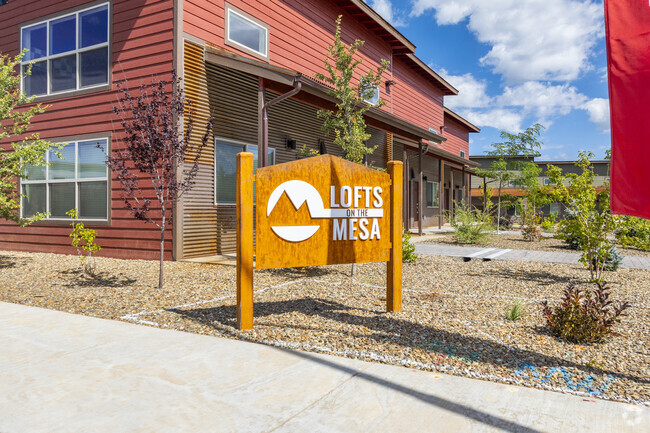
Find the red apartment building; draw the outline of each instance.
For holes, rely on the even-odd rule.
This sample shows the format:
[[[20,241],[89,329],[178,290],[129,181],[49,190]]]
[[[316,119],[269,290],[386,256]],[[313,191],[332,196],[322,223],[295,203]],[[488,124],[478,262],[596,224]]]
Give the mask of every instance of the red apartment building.
[[[77,208],[85,224],[96,229],[104,256],[128,258],[156,258],[159,245],[157,228],[134,219],[123,208],[119,182],[106,170],[98,142],[109,152],[121,147],[119,123],[111,110],[118,97],[116,82],[127,80],[132,85],[150,82],[152,77],[169,80],[173,69],[182,77],[187,98],[193,100],[196,111],[195,143],[201,139],[200,124],[214,115],[213,138],[202,154],[196,185],[174,209],[174,224],[167,237],[166,256],[172,260],[235,253],[235,154],[245,149],[257,155],[262,145],[262,107],[277,96],[291,92],[292,96],[268,108],[268,164],[295,161],[303,144],[322,153],[341,154],[324,132],[315,111],[334,106],[324,84],[314,78],[316,72],[325,73],[323,62],[334,35],[336,16],[343,15],[342,36],[347,44],[358,38],[366,41],[359,54],[363,59],[362,69],[375,68],[383,57],[392,63],[377,94],[387,102],[383,108],[372,107],[366,115],[372,145],[379,145],[369,162],[382,168],[391,159],[404,161],[404,219],[408,228],[442,225],[445,210],[452,209],[455,201],[469,198],[469,175],[476,164],[468,159],[469,134],[480,130],[444,106],[443,98],[458,91],[415,56],[415,46],[361,0],[68,0],[11,0],[0,7],[0,53],[13,55],[26,48],[25,64],[34,61],[31,76],[23,78],[23,90],[51,107],[33,119],[31,131],[39,132],[42,137],[65,145],[63,161],[49,155],[50,167],[32,172],[22,184],[24,217],[39,211],[49,212],[48,219],[24,228],[0,220],[0,249],[70,253],[68,209]]]

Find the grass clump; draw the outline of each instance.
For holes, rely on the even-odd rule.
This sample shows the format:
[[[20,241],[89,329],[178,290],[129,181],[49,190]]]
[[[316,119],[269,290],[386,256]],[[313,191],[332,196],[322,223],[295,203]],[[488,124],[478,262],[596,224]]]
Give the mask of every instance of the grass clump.
[[[505,317],[507,320],[514,321],[521,319],[525,314],[525,308],[524,304],[522,300],[517,299],[511,306],[506,309],[505,313]]]
[[[454,236],[455,243],[474,244],[480,243],[488,237],[491,230],[493,229],[490,216],[463,202],[455,208],[452,219],[450,218],[452,227],[455,229]]]
[[[553,334],[560,338],[573,343],[601,343],[611,334],[613,326],[618,322],[626,309],[630,307],[629,302],[609,301],[610,289],[605,283],[596,282],[597,288],[593,290],[579,288],[571,284],[565,289],[560,305],[553,308],[546,301],[542,302],[543,310],[543,315],[549,328]]]

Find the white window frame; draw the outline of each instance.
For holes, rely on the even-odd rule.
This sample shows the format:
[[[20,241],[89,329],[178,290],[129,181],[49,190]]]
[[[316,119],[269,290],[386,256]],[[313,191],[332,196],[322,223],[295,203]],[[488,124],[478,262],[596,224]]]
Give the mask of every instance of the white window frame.
[[[269,25],[258,19],[226,2],[225,5],[225,17],[224,40],[225,44],[229,45],[263,60],[269,61],[270,33]],[[251,48],[235,40],[230,38],[230,13],[234,14],[257,27],[264,30],[265,34],[265,52],[261,52]]]
[[[543,181],[543,183],[545,186],[550,185],[550,179],[548,178],[544,178]]]
[[[22,185],[35,185],[44,184],[46,193],[45,199],[46,203],[45,209],[45,213],[50,214],[50,189],[49,185],[54,184],[71,183],[75,183],[75,209],[79,210],[79,183],[105,181],[107,190],[106,218],[95,218],[81,217],[76,220],[82,221],[105,222],[109,221],[111,193],[111,183],[107,166],[105,166],[105,177],[83,178],[79,178],[79,150],[78,143],[81,142],[105,140],[106,144],[105,152],[108,154],[110,150],[110,137],[103,136],[92,138],[83,138],[57,143],[67,145],[74,144],[75,148],[75,177],[68,179],[48,179],[50,167],[50,151],[46,152],[44,157],[46,164],[44,174],[45,179],[41,180],[20,179],[20,191],[21,195],[20,200],[21,211],[20,212],[21,218],[24,218],[23,212],[24,208],[23,206]],[[69,218],[57,217],[53,218],[48,215],[45,220],[50,221],[69,221]]]
[[[461,158],[465,158],[466,154],[464,150],[460,150],[460,156]]]
[[[20,47],[23,47],[22,42],[23,30],[37,25],[46,24],[46,47],[47,55],[39,58],[21,62],[20,66],[21,82],[21,91],[25,90],[24,83],[25,77],[23,73],[23,67],[33,63],[37,63],[46,62],[47,74],[47,91],[43,94],[34,94],[35,98],[53,95],[59,95],[82,90],[104,87],[110,84],[111,78],[110,74],[111,68],[111,42],[110,38],[111,32],[111,6],[109,2],[105,2],[70,13],[63,13],[45,20],[22,25],[19,30]],[[79,49],[79,37],[80,27],[79,14],[103,6],[107,6],[107,37],[106,42]],[[89,51],[98,49],[108,47],[107,76],[107,82],[88,86],[81,86],[80,65],[80,54]],[[62,53],[50,55],[50,22],[75,15],[76,24],[75,43],[76,49]],[[76,55],[76,88],[53,92],[51,90],[51,60],[59,58],[71,56]]]
[[[214,144],[215,148],[218,145],[217,142],[222,142],[235,145],[242,146],[242,152],[249,152],[251,147],[258,148],[258,165],[260,160],[259,147],[257,144],[253,144],[243,141],[237,140],[221,137],[214,137]],[[217,196],[216,198],[217,190],[216,186],[217,184],[217,172],[216,168],[217,164],[216,157],[216,150],[215,153],[215,166],[213,179],[215,188],[214,189],[214,195],[213,200],[215,205],[236,205],[236,202],[217,201]],[[276,155],[276,149],[269,147],[268,150],[270,153],[268,161],[269,165],[275,165]],[[256,170],[254,167],[254,173]]]
[[[427,188],[429,184],[433,185],[437,185],[434,192],[433,197],[434,198],[432,207],[431,205],[430,207],[428,203],[428,198],[426,192],[427,192],[425,189],[425,200],[427,208],[433,209],[438,208],[439,208],[439,193],[440,189],[439,186],[439,182],[430,181],[426,181]]]

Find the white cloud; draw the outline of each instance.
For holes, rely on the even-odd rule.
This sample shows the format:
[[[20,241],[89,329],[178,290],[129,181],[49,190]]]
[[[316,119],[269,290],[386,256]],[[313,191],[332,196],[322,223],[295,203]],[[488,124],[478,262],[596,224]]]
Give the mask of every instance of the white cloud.
[[[523,120],[523,114],[510,110],[499,108],[494,109],[482,110],[481,111],[473,110],[463,110],[459,113],[470,122],[480,127],[490,127],[514,133],[522,131],[521,124]]]
[[[576,109],[582,109],[589,110],[592,121],[596,122],[602,105],[596,101],[591,101],[575,87],[567,84],[557,86],[547,82],[530,81],[514,86],[506,86],[500,95],[490,96],[487,91],[487,81],[479,80],[469,73],[461,75],[451,75],[442,68],[441,75],[460,91],[457,96],[445,97],[445,105],[456,111],[466,112],[474,116],[474,120],[468,119],[479,126],[490,126],[512,132],[517,132],[521,130],[521,123],[524,118],[531,116],[548,128],[555,117],[567,114]],[[495,120],[490,120],[488,116],[496,116]]]
[[[392,4],[390,0],[372,0],[369,4],[374,10],[386,20],[390,22],[392,21],[394,16],[393,11]]]
[[[594,98],[584,103],[582,108],[588,112],[590,120],[597,125],[600,130],[607,133],[610,129],[610,119],[609,100],[601,98]]]
[[[414,0],[411,16],[418,16],[430,10],[434,10],[437,24],[457,24],[469,17],[468,27],[476,36],[479,41],[490,45],[491,49],[481,60],[482,64],[492,67],[493,73],[502,74],[507,83],[546,80],[574,80],[584,71],[591,68],[589,59],[595,44],[602,33],[602,4],[598,1],[583,0]]]
[[[533,81],[529,81],[517,86],[511,87],[505,86],[502,94],[496,100],[498,106],[508,107],[509,106],[521,106],[527,112],[534,113],[539,119],[548,123],[552,117],[559,115],[565,115],[577,108],[581,108],[588,98],[582,94],[574,87],[567,84],[561,85],[552,85],[545,83]]]
[[[487,107],[492,104],[492,99],[487,94],[487,82],[478,80],[469,73],[462,75],[451,75],[444,69],[440,69],[440,74],[459,91],[458,95],[445,97],[445,105],[452,109],[463,107],[468,108]]]
[[[403,26],[407,23],[403,18],[404,12],[396,10],[393,6],[391,0],[363,0],[371,7],[381,16],[393,26]]]

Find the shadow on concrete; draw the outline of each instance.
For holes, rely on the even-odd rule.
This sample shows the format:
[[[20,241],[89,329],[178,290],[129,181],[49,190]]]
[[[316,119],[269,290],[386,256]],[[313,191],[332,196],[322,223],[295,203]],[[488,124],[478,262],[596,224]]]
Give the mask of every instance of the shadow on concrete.
[[[267,316],[298,312],[306,316],[317,316],[321,318],[358,327],[365,339],[372,339],[381,344],[398,345],[409,348],[420,348],[435,354],[442,358],[448,357],[461,361],[477,361],[516,370],[524,363],[533,363],[539,367],[550,367],[561,366],[573,368],[589,374],[610,374],[614,377],[625,378],[639,382],[647,382],[648,379],[618,372],[596,369],[558,357],[504,345],[494,340],[464,335],[400,319],[376,309],[362,310],[324,299],[303,298],[286,301],[254,303],[254,315],[257,319]],[[235,307],[228,305],[218,307],[186,310],[176,309],[167,310],[203,324],[220,330],[240,339],[244,336],[236,330],[237,322]],[[427,335],[427,340],[417,339]],[[512,352],[512,357],[503,355]]]
[[[403,394],[417,399],[428,404],[460,415],[490,426],[495,427],[507,432],[528,433],[537,433],[541,431],[517,423],[459,403],[430,394],[414,390],[408,387],[402,385],[344,365],[304,352],[274,347],[275,349],[300,358],[334,369],[347,373],[356,378],[368,381]]]

